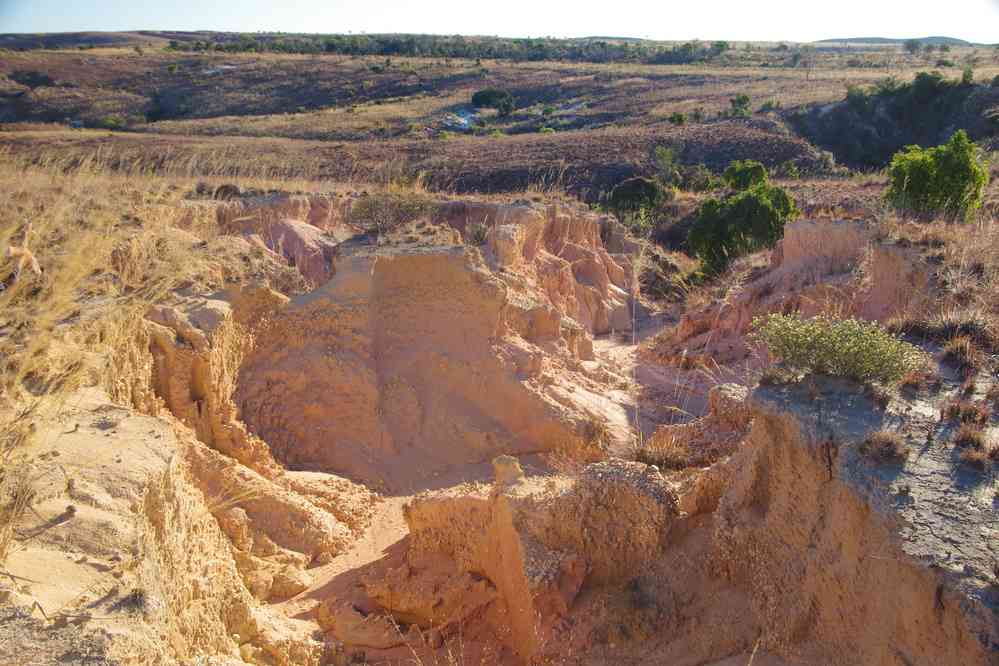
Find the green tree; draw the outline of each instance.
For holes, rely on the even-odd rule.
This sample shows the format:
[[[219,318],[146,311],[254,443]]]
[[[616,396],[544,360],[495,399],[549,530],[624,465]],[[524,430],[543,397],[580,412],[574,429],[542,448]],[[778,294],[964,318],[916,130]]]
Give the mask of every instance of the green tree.
[[[493,88],[488,88],[475,92],[472,96],[471,101],[472,105],[478,108],[484,107],[497,109],[500,116],[507,116],[515,109],[515,102],[511,93],[505,90]]]
[[[889,188],[885,198],[896,208],[910,211],[920,214],[943,214],[952,219],[968,220],[981,205],[988,180],[987,164],[979,156],[979,149],[969,138],[964,130],[958,130],[945,145],[925,149],[918,146],[910,146],[894,155],[889,168]]]
[[[725,170],[722,177],[728,186],[737,190],[746,190],[756,185],[768,183],[768,174],[764,165],[758,161],[750,160],[743,161],[733,161]]]
[[[906,51],[910,54],[914,55],[918,54],[921,49],[921,42],[917,39],[909,39],[904,42],[904,47]]]
[[[688,236],[688,247],[701,261],[703,271],[710,276],[723,271],[733,259],[766,247],[772,247],[783,235],[785,223],[795,219],[800,213],[794,202],[782,188],[759,182],[750,188],[721,200],[711,198],[702,205]]]

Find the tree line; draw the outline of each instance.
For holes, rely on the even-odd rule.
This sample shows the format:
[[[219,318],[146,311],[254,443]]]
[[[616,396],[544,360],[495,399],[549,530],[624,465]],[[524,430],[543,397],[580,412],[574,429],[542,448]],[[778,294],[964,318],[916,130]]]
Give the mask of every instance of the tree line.
[[[499,59],[523,61],[567,61],[604,63],[635,62],[654,64],[682,64],[710,60],[730,49],[729,43],[722,41],[707,43],[693,41],[671,46],[650,42],[595,39],[573,40],[546,38],[470,38],[459,36],[412,35],[310,35],[306,36],[241,34],[220,34],[209,39],[193,41],[170,40],[169,48],[176,51],[195,52],[242,52],[358,55],[479,59]]]

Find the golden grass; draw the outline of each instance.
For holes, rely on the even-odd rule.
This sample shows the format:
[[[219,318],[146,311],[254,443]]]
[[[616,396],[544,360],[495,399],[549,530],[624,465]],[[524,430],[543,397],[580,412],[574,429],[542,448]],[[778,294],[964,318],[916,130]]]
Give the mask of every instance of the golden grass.
[[[860,452],[865,456],[876,462],[883,463],[903,461],[908,455],[908,448],[904,439],[896,432],[881,430],[869,435],[860,446]]]
[[[5,465],[0,468],[0,566],[5,562],[15,538],[16,528],[33,501],[35,493],[29,471],[26,466],[16,465]]]
[[[375,138],[406,137],[415,138],[426,137],[426,129],[439,123],[449,108],[468,104],[470,97],[469,90],[437,96],[422,94],[407,97],[301,112],[255,115],[229,115],[204,118],[162,121],[144,126],[142,130],[163,134],[218,136],[277,137],[312,140],[347,141]]]

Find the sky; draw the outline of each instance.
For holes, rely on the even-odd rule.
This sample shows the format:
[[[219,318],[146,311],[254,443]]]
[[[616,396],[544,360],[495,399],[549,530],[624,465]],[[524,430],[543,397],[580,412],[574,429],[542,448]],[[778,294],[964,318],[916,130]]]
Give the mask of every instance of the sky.
[[[806,0],[616,0],[609,2],[550,0],[421,0],[417,2],[401,0],[232,0],[223,3],[203,0],[0,0],[0,33],[29,32],[168,30],[267,31],[341,33],[370,33],[387,32],[538,37],[626,36],[666,40],[806,41],[857,36],[875,36],[900,38],[944,35],[984,43],[999,43],[999,0],[950,0],[945,3],[922,0],[840,0],[813,2]]]

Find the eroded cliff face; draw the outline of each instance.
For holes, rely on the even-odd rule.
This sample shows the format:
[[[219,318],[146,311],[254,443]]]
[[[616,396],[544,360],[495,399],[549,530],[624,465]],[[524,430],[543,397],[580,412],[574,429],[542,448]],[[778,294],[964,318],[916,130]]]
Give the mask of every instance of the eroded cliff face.
[[[387,614],[440,644],[461,636],[477,649],[517,663],[576,656],[586,663],[712,663],[742,652],[759,652],[771,664],[997,664],[997,595],[981,554],[990,551],[983,505],[964,521],[949,513],[963,502],[981,502],[966,489],[953,488],[951,502],[924,509],[921,516],[962,546],[962,560],[932,548],[930,533],[914,532],[898,497],[876,483],[882,471],[857,452],[860,442],[883,419],[883,411],[843,382],[826,382],[816,390],[758,388],[736,413],[727,408],[705,416],[701,427],[729,433],[740,426],[743,435],[735,449],[713,465],[679,475],[623,460],[590,465],[577,477],[525,478],[513,459],[497,459],[494,486],[456,488],[415,498],[405,512],[410,535],[402,555],[366,573],[365,595],[346,605],[329,598],[318,614],[326,629],[350,645],[357,637],[356,607]],[[384,655],[414,639],[398,633],[374,646]],[[385,620],[368,618],[367,632]],[[733,406],[719,398],[712,404]]]
[[[681,442],[695,463],[680,472],[617,459],[633,441],[627,373],[594,347],[592,334],[627,329],[634,320],[633,245],[604,219],[563,208],[452,202],[417,220],[375,233],[349,225],[349,202],[272,196],[211,206],[241,249],[261,243],[251,279],[236,280],[220,292],[188,288],[146,313],[96,381],[108,390],[79,393],[37,439],[39,515],[58,518],[21,526],[38,534],[6,566],[23,579],[2,593],[21,609],[0,625],[0,654],[27,654],[37,661],[90,653],[113,663],[314,665],[359,662],[524,664],[545,662],[667,664],[993,664],[997,663],[994,502],[981,483],[951,479],[945,451],[927,450],[896,468],[878,468],[858,453],[861,440],[890,419],[914,423],[914,404],[887,413],[847,384],[812,380],[799,388],[720,386],[710,392],[704,417],[659,428],[648,442],[661,447]],[[876,247],[864,228],[850,223],[827,229],[799,223],[738,298],[689,314],[660,353],[745,360],[747,324],[754,314],[787,308],[805,311],[820,301],[877,319],[906,307],[920,281],[900,249]],[[33,599],[59,612],[51,626],[27,611]],[[279,235],[302,226],[300,246]],[[573,464],[532,454],[569,453]],[[879,280],[857,283],[859,265]]]
[[[537,294],[493,273],[476,247],[452,244],[363,247],[340,259],[336,276],[325,286],[292,301],[258,334],[254,350],[241,366],[236,397],[244,421],[269,444],[279,459],[293,468],[333,470],[357,478],[391,484],[454,465],[486,461],[499,454],[547,451],[569,438],[587,417],[587,407],[610,409],[580,363],[592,356],[586,333]]]
[[[810,387],[760,387],[750,399],[754,422],[745,446],[724,465],[733,481],[720,500],[715,519],[715,558],[722,576],[749,589],[754,611],[764,628],[762,646],[793,657],[799,644],[812,642],[825,647],[834,663],[881,664],[916,663],[996,663],[999,634],[996,612],[999,600],[988,562],[994,560],[994,508],[973,489],[952,481],[944,499],[924,502],[905,490],[908,480],[915,486],[929,474],[923,462],[915,459],[898,468],[887,469],[858,452],[861,441],[892,418],[848,381],[818,380]],[[936,530],[919,529],[920,524],[934,525]]]
[[[294,243],[279,234],[310,222],[314,205],[279,198],[280,206],[234,203],[215,208],[226,232],[241,235],[240,247],[263,244],[262,261],[294,266],[315,289],[291,298],[271,288],[266,267],[257,281],[242,281],[214,294],[189,288],[153,308],[124,335],[101,380],[116,399],[133,407],[113,407],[106,396],[97,396],[87,410],[115,412],[115,419],[67,432],[134,469],[127,503],[103,502],[117,482],[98,457],[74,460],[72,481],[50,492],[115,513],[108,523],[89,525],[74,508],[73,524],[103,533],[112,522],[135,522],[120,542],[102,544],[83,538],[74,547],[104,575],[83,577],[87,564],[67,572],[83,586],[99,579],[112,590],[98,602],[85,590],[60,612],[71,613],[82,604],[106,604],[116,637],[86,644],[115,663],[172,663],[211,658],[213,663],[312,664],[341,658],[344,646],[332,637],[318,639],[316,619],[289,618],[281,604],[313,588],[321,571],[366,534],[382,499],[373,490],[428,480],[436,472],[490,459],[496,455],[577,446],[582,423],[608,412],[622,437],[628,428],[623,408],[603,395],[617,378],[593,358],[590,323],[568,316],[581,313],[576,294],[588,295],[590,316],[607,318],[613,308],[627,308],[633,295],[604,281],[584,289],[576,280],[571,263],[545,251],[542,241],[599,245],[594,218],[547,233],[544,213],[525,208],[523,227],[498,224],[485,229],[483,246],[465,244],[459,227],[423,219],[375,237],[332,221],[322,230],[312,227]],[[590,261],[624,285],[624,270],[591,249]],[[159,425],[117,452],[120,430],[131,434],[144,420]],[[538,277],[534,263],[541,256],[558,266],[551,284]],[[114,616],[118,597],[136,600],[133,614]],[[62,541],[33,554],[43,559],[62,556]],[[118,551],[133,553],[126,565],[104,563]],[[504,207],[486,207],[486,222]],[[49,645],[52,654],[67,646],[57,641]],[[308,243],[323,234],[317,250]],[[142,592],[129,594],[123,581]]]

